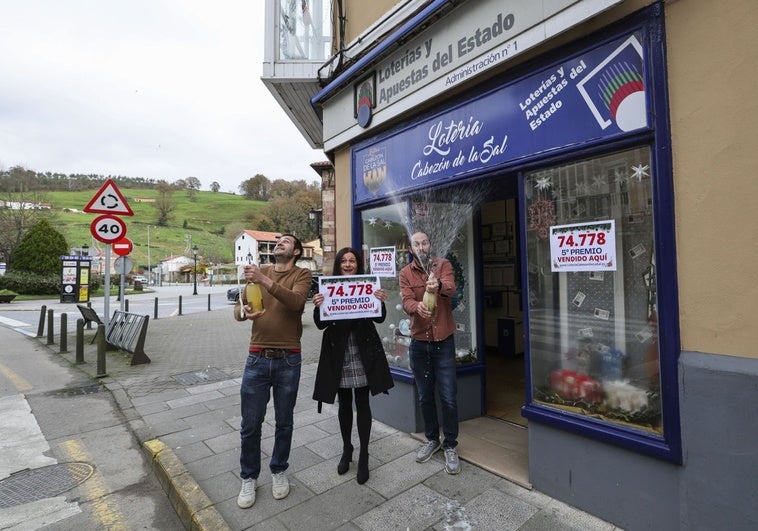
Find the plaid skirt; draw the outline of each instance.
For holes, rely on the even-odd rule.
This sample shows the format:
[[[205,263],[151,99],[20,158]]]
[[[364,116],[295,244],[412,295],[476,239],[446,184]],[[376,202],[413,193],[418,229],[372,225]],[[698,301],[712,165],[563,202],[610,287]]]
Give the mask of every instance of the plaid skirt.
[[[358,388],[368,386],[368,382],[365,371],[361,361],[357,342],[352,331],[348,339],[346,351],[344,357],[341,375],[339,385],[340,388]]]

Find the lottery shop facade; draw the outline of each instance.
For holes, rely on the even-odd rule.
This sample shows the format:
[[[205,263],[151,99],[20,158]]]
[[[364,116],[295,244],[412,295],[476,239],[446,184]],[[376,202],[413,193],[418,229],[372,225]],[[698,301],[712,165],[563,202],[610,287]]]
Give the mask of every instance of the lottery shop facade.
[[[326,85],[311,101],[323,116],[324,148],[336,167],[336,205],[352,205],[335,211],[337,247],[394,248],[398,269],[408,262],[407,232],[416,227],[426,228],[453,263],[459,288],[455,311],[459,365],[459,405],[462,419],[491,415],[492,391],[487,371],[501,358],[524,360],[521,416],[528,427],[529,481],[538,490],[627,528],[709,528],[708,522],[736,529],[753,525],[755,452],[745,446],[758,432],[755,413],[747,412],[742,401],[756,394],[756,335],[743,325],[750,303],[722,275],[750,272],[740,260],[740,244],[720,275],[715,264],[696,264],[697,248],[706,243],[719,250],[737,237],[720,235],[725,216],[755,236],[755,222],[707,194],[709,175],[698,163],[746,183],[740,172],[750,154],[732,133],[722,113],[744,122],[728,92],[746,95],[737,83],[717,97],[711,77],[701,79],[705,86],[681,88],[693,75],[676,68],[679,61],[698,56],[687,65],[703,75],[727,55],[735,61],[752,53],[725,37],[707,51],[694,35],[724,31],[753,13],[744,1],[717,22],[708,2],[564,2],[575,21],[558,34],[538,39],[518,23],[534,14],[518,2],[473,2],[428,2]],[[409,431],[420,429],[407,357],[406,317],[400,311],[395,278],[383,278],[383,287],[395,293],[382,334],[398,388],[372,404],[380,420]],[[702,153],[699,133],[708,123],[725,135],[711,141],[732,155],[728,161]],[[719,284],[734,297],[719,303]],[[718,337],[719,329],[733,325],[734,335]],[[700,199],[715,207],[704,214]],[[546,29],[557,19],[544,16]]]

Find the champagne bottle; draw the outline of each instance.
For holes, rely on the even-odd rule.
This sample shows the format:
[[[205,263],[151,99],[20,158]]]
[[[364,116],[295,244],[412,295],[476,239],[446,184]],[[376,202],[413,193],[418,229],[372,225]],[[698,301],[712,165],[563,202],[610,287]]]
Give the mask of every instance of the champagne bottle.
[[[245,287],[245,298],[247,301],[247,303],[251,308],[254,313],[257,312],[263,311],[264,307],[263,306],[262,292],[260,286],[253,282],[249,282]]]
[[[437,296],[435,293],[431,293],[425,290],[423,297],[422,302],[427,309],[433,316],[435,312],[437,301]],[[434,280],[435,278],[433,271],[429,276],[429,280]]]
[[[260,312],[264,310],[261,288],[256,283],[249,281],[245,287],[245,299],[254,313]],[[248,253],[248,263],[252,265],[252,256]]]

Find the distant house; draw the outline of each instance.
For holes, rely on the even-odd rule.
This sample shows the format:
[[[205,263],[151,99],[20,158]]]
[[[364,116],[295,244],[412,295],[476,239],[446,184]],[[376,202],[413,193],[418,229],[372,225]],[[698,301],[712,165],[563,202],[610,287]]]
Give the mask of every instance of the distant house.
[[[134,200],[136,202],[155,203],[156,199],[151,197],[135,197]]]
[[[0,208],[4,208],[12,210],[40,210],[44,209],[49,210],[51,209],[51,205],[46,203],[34,202],[30,202],[8,201],[0,200]]]
[[[273,250],[281,233],[274,232],[249,230],[245,230],[235,239],[234,260],[235,264],[240,265],[251,263],[255,263],[260,265],[274,263]]]
[[[193,258],[182,255],[174,255],[161,260],[157,266],[156,271],[159,279],[157,283],[166,282],[179,282],[186,281],[185,276],[186,276],[182,269],[193,264]]]
[[[255,263],[261,265],[270,264],[274,264],[274,258],[273,251],[278,239],[282,233],[265,231],[245,230],[235,239],[234,260],[236,265],[244,265],[250,263]],[[309,242],[303,242],[303,256],[298,260],[297,265],[311,270],[316,271],[320,269],[320,265],[314,252],[314,246]]]

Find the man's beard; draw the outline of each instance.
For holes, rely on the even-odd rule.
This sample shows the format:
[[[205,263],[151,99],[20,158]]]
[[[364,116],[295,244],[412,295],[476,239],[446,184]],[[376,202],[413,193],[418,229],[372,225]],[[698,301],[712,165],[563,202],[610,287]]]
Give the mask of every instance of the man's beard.
[[[274,254],[274,259],[276,263],[287,263],[294,257],[294,252],[289,253],[285,250],[281,250],[283,252],[277,253],[275,249]]]
[[[431,260],[431,254],[427,253],[419,252],[415,255],[419,263],[423,268],[427,267]]]

